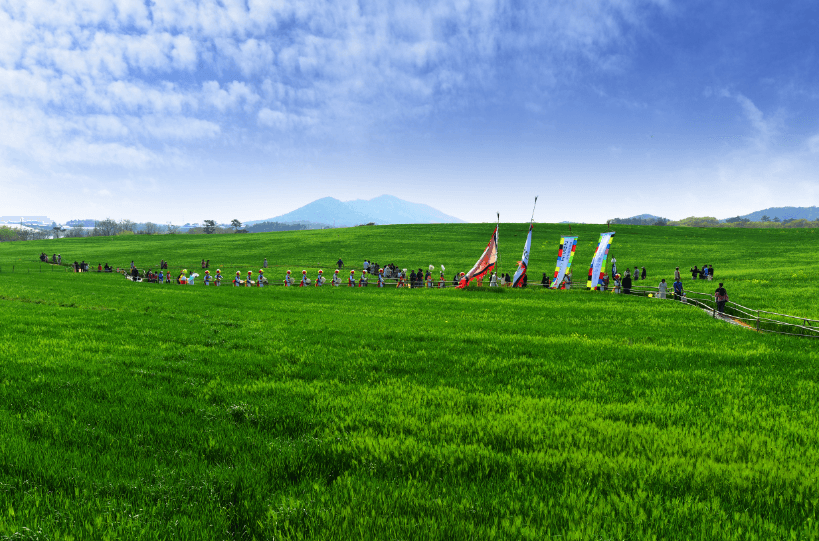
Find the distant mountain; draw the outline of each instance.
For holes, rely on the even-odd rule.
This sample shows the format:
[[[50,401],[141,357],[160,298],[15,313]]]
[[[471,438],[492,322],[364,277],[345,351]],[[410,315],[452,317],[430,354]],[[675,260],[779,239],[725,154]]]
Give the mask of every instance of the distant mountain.
[[[750,213],[739,217],[748,219],[753,222],[760,221],[763,216],[767,216],[771,220],[778,217],[781,222],[788,219],[805,219],[811,221],[819,219],[819,207],[812,206],[810,207],[774,207]]]
[[[252,225],[263,222],[309,222],[334,225],[338,227],[374,223],[380,225],[430,223],[463,223],[463,220],[445,214],[427,205],[408,202],[389,195],[383,195],[370,200],[358,200],[343,202],[331,197],[322,198],[286,214],[264,220],[248,221],[245,225]]]

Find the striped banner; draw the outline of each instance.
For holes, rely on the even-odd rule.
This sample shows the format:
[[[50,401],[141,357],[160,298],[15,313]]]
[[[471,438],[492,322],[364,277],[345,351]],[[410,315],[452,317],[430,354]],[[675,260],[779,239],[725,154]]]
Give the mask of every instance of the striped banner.
[[[555,289],[559,287],[565,275],[570,272],[572,262],[575,252],[578,237],[562,237],[560,241],[557,262],[553,279],[550,288]]]

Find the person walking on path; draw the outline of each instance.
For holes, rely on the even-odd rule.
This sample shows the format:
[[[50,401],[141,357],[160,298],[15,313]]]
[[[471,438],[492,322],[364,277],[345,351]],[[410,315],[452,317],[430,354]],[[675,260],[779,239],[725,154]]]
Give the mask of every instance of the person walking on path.
[[[658,298],[662,299],[666,299],[667,289],[667,284],[665,279],[663,278],[658,286]]]
[[[723,283],[719,283],[719,287],[715,291],[715,298],[717,307],[717,311],[723,315],[726,302],[729,300],[728,295],[726,290],[723,286]]]
[[[674,299],[682,301],[684,295],[684,291],[682,282],[678,278],[673,284]]]
[[[287,269],[284,283],[285,287],[290,287],[292,284],[291,271]]]
[[[340,257],[337,262],[337,265],[338,269],[344,268],[343,267],[344,265],[342,260]]]
[[[356,286],[355,275],[355,271],[351,269],[350,274],[348,280],[348,286],[350,287],[354,287]]]
[[[320,287],[324,285],[325,280],[323,276],[323,271],[324,270],[320,269],[317,272],[317,276],[316,281],[314,287]]]
[[[332,286],[337,287],[341,286],[341,280],[340,278],[338,269],[336,269],[333,276],[332,281]]]
[[[681,280],[681,276],[680,272],[679,267],[676,267],[674,274],[674,279],[675,281],[679,281]]]
[[[307,272],[308,271],[304,270],[302,272],[302,276],[299,287],[306,287],[308,284]]]
[[[263,268],[268,268],[268,263],[267,258],[264,258],[263,264]]]

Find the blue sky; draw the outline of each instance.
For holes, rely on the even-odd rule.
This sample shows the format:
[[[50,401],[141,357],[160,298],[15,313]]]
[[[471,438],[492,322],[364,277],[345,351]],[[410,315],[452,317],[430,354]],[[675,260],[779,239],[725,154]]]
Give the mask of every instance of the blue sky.
[[[662,0],[562,1],[540,0],[345,1],[293,0],[181,0],[168,3],[137,0],[0,0],[0,188],[0,214],[47,215],[57,220],[110,217],[164,223],[263,219],[285,213],[320,197],[367,199],[386,193],[434,207],[468,221],[493,221],[496,210],[504,221],[528,221],[534,195],[541,196],[536,221],[603,221],[647,212],[676,219],[694,215],[724,218],[772,206],[819,205],[819,39],[819,5],[813,1],[724,3]]]

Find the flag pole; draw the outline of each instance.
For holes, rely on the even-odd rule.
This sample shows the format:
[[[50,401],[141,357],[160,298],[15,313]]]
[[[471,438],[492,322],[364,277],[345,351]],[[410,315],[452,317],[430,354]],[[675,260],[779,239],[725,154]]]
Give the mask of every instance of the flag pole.
[[[501,257],[499,247],[499,211],[497,212],[496,235],[496,247],[498,254],[495,271],[496,277],[496,282],[498,279],[497,274],[499,273]],[[491,275],[490,277],[490,283],[491,281]]]
[[[534,214],[538,197],[537,195],[534,202],[532,216],[530,222],[530,226],[533,222]]]
[[[532,230],[533,224],[534,214],[538,197],[539,196],[535,196],[535,197],[532,214],[530,221],[530,230]],[[528,267],[526,270],[527,274],[528,272]],[[528,255],[531,256],[531,253]]]

